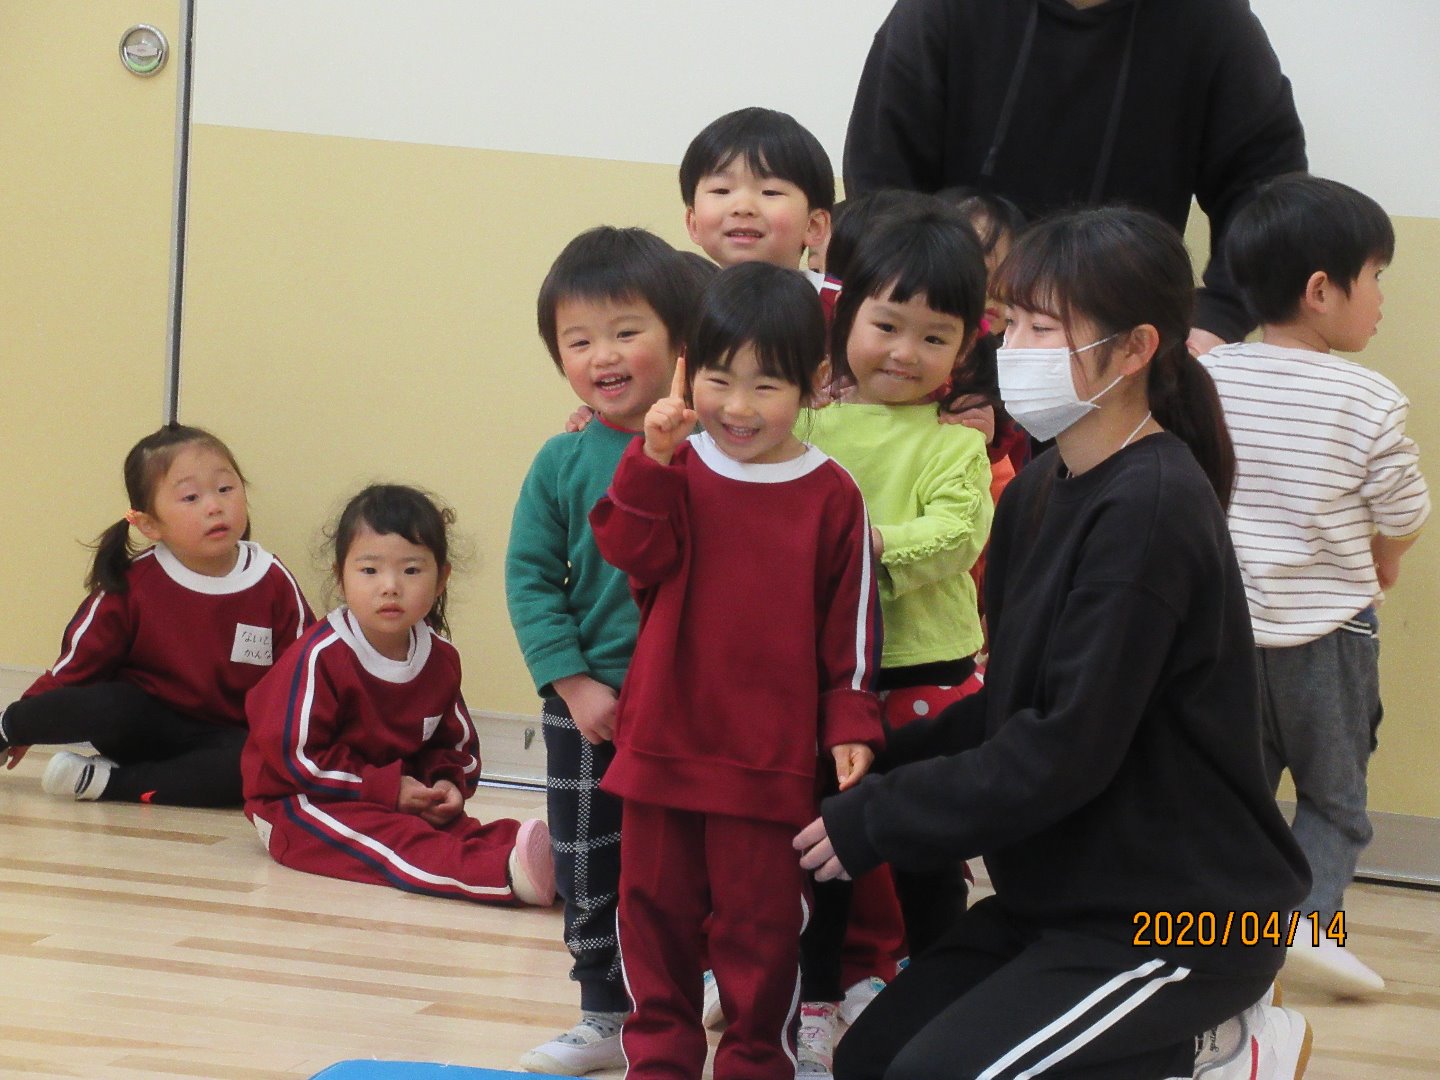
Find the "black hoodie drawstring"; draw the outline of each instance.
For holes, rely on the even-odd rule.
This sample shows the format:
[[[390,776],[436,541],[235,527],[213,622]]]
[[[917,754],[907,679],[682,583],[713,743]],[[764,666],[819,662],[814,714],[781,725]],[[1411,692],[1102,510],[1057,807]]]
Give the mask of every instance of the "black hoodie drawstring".
[[[1033,48],[1034,37],[1038,21],[1040,2],[1035,0],[1029,14],[1019,50],[991,144],[981,168],[978,187],[988,189],[987,181],[993,176],[998,154],[1008,133],[1020,87],[1023,81]],[[1116,140],[1125,91],[1127,87],[1139,10],[1142,0],[1135,0],[1132,6],[1125,47],[1090,194],[1089,204],[1098,204],[1107,179]]]

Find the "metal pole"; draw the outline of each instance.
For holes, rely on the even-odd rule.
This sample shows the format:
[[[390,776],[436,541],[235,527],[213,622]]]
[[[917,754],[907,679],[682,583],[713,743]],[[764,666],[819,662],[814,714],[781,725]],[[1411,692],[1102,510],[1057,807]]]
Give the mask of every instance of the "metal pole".
[[[172,242],[169,296],[169,322],[167,330],[167,358],[164,407],[166,424],[178,421],[181,371],[181,345],[188,195],[188,175],[191,101],[194,51],[193,31],[195,0],[180,0],[180,64],[177,82],[177,104],[172,221]]]

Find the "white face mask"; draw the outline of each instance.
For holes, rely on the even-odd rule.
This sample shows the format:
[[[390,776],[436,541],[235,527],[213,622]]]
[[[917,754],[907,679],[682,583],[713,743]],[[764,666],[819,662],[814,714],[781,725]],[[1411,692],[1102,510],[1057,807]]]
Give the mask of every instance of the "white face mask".
[[[1098,401],[1124,377],[1119,376],[1091,398],[1083,401],[1078,398],[1071,369],[1072,359],[1081,353],[1121,336],[1119,332],[1072,351],[1068,348],[999,348],[996,353],[999,391],[1006,410],[1023,429],[1038,440],[1049,441],[1067,429],[1088,413],[1099,408]]]

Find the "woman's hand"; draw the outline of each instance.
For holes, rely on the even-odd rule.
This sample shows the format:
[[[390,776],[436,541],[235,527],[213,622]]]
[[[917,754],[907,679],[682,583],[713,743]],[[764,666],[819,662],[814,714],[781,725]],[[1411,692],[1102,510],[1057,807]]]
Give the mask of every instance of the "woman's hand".
[[[793,839],[793,846],[802,853],[800,861],[802,868],[814,871],[817,882],[835,879],[851,880],[849,873],[844,869],[835,853],[827,832],[823,817],[818,817]]]

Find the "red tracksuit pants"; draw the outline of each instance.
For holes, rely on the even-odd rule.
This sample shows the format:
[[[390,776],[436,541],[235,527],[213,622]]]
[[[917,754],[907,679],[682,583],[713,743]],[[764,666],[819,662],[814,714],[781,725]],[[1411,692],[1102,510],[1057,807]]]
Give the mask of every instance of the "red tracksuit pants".
[[[319,875],[366,883],[387,885],[430,895],[494,903],[515,903],[508,876],[508,862],[520,823],[510,818],[484,823],[463,813],[445,826],[435,826],[412,814],[371,802],[342,800],[317,801],[301,795],[278,800],[251,800],[245,809],[271,856],[284,866]]]
[[[701,1023],[704,927],[709,916],[708,953],[729,1022],[714,1058],[714,1080],[793,1080],[796,1070],[794,1038],[799,995],[799,943],[807,912],[804,875],[791,842],[797,826],[722,815],[684,811],[626,800],[623,813],[618,928],[624,975],[634,1008],[622,1031],[622,1044],[628,1063],[627,1080],[697,1080],[702,1072],[709,1043]]]

